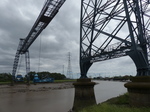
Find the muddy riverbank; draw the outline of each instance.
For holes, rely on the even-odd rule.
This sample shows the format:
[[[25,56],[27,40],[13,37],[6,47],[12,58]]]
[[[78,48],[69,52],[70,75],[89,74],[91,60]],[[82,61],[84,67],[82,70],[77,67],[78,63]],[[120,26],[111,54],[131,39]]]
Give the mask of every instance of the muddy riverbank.
[[[8,93],[28,92],[34,92],[47,91],[54,90],[67,89],[75,87],[73,86],[73,82],[64,82],[62,83],[40,83],[27,85],[25,84],[17,84],[13,86],[7,85],[0,85],[0,94],[2,95]]]

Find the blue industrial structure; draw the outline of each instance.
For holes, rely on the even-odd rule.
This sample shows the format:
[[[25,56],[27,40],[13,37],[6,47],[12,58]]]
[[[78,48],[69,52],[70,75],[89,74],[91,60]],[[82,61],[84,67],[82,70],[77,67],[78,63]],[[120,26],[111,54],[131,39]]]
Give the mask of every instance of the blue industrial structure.
[[[34,75],[33,83],[43,83],[50,82],[54,82],[54,78],[46,77],[48,78],[41,79],[37,76],[39,75],[37,74]]]
[[[15,81],[18,82],[23,82],[24,80],[23,76],[22,75],[18,75],[15,77]]]

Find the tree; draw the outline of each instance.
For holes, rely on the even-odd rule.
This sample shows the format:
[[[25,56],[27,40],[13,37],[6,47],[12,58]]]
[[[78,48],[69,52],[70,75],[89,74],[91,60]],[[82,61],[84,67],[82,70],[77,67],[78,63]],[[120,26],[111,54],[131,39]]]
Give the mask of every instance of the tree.
[[[11,74],[9,73],[0,73],[0,82],[4,82],[11,81]]]

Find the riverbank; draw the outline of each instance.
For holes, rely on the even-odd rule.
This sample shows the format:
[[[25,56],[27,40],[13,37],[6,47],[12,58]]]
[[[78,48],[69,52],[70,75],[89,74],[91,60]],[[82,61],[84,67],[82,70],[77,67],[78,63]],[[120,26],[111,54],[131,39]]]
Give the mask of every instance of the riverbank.
[[[110,99],[104,102],[97,105],[91,106],[84,109],[79,112],[150,112],[150,107],[145,108],[143,107],[144,108],[131,107],[129,104],[129,96],[126,92],[126,94],[113,98]]]
[[[0,85],[0,94],[3,95],[1,94],[12,93],[18,93],[23,92],[21,93],[28,92],[32,92],[47,91],[53,90],[66,89],[72,88],[74,87],[72,83],[74,82],[60,82],[62,81],[55,83],[40,83],[27,85],[25,84],[16,84],[13,86],[8,85],[6,84]]]
[[[54,83],[58,83],[71,82],[75,82],[77,80],[75,79],[69,79],[65,80],[54,80]],[[11,85],[11,82],[9,81],[7,82],[0,82],[0,85]],[[25,84],[25,82],[18,82],[18,84]],[[34,84],[33,81],[30,81],[30,84]],[[17,83],[16,82],[16,84],[17,84]]]

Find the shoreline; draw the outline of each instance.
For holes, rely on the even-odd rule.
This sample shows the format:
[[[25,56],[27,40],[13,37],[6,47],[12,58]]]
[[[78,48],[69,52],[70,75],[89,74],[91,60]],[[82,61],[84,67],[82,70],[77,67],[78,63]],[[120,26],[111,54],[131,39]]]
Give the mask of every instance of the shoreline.
[[[65,89],[74,88],[73,83],[74,82],[59,82],[55,83],[39,83],[27,85],[25,84],[17,84],[13,86],[8,85],[6,84],[4,85],[0,85],[0,91],[1,91],[0,93],[18,93],[33,92],[37,92],[41,91],[39,92],[45,91],[56,90]]]

